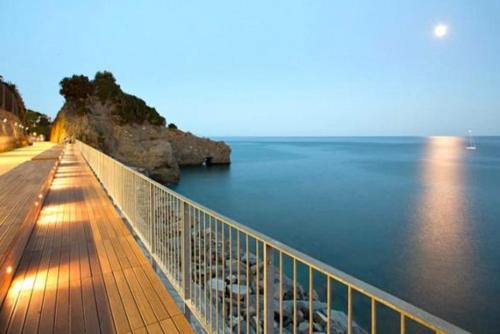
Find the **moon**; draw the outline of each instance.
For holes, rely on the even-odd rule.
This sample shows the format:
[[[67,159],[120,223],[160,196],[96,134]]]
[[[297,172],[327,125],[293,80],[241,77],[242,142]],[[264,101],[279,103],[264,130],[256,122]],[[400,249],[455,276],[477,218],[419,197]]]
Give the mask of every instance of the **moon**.
[[[440,38],[440,39],[445,37],[448,33],[449,28],[448,27],[446,24],[440,23],[441,24],[437,24],[434,28],[434,33],[435,37]]]

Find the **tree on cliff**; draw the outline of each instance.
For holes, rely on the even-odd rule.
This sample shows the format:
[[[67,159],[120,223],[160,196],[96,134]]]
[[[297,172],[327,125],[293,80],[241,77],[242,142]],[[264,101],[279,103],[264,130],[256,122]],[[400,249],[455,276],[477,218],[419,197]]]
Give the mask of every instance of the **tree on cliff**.
[[[74,75],[71,77],[62,79],[60,83],[60,93],[66,100],[70,101],[74,101],[86,98],[93,94],[94,86],[87,76],[81,75]]]
[[[104,103],[109,99],[113,99],[117,98],[120,94],[121,90],[120,86],[116,82],[116,80],[111,72],[104,71],[102,72],[97,72],[93,81],[95,88],[95,95],[97,95],[102,103]]]

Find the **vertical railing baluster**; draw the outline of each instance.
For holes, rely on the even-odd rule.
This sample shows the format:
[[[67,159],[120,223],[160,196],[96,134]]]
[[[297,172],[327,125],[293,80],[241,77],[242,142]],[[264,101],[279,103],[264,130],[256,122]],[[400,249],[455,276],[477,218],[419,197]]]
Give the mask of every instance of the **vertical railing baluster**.
[[[259,260],[259,242],[257,238],[255,239],[256,253],[256,266],[255,264],[256,272],[256,278],[255,282],[256,288],[256,317],[257,321],[256,326],[256,333],[259,334],[260,332],[260,297],[259,299],[260,291],[259,284],[260,280],[259,269],[260,265]]]
[[[376,302],[374,298],[371,298],[371,334],[376,334]]]
[[[350,285],[348,287],[348,327],[348,334],[352,334],[352,289]]]
[[[237,328],[237,333],[240,334],[241,332],[241,322],[239,319],[241,314],[240,305],[241,304],[240,295],[241,290],[240,289],[241,283],[240,279],[241,275],[240,270],[241,272],[240,265],[241,260],[240,241],[240,231],[239,228],[236,232],[237,240],[237,276],[238,294],[237,299],[238,297],[237,306],[237,310],[238,318],[237,316],[238,321]]]
[[[327,334],[331,334],[331,316],[332,310],[331,291],[331,283],[330,276],[327,276],[326,279],[326,284],[327,304]]]
[[[208,277],[208,282],[206,282],[210,285],[208,287],[209,299],[208,303],[209,313],[209,320],[211,332],[213,329],[213,310],[212,303],[213,305],[212,283],[212,231],[211,218],[212,217],[208,216],[208,229],[209,227],[208,234],[209,234],[208,239]]]
[[[401,334],[405,334],[406,332],[406,328],[405,315],[402,313],[400,313],[400,332]]]
[[[191,246],[188,251],[191,255],[191,261],[189,262],[189,266],[191,267],[189,280],[191,295],[191,301],[195,300],[196,296],[196,291],[194,288],[194,283],[193,274],[194,270],[193,265],[193,251],[192,253],[193,248],[193,244],[191,234],[189,237],[191,241]],[[191,227],[190,227],[192,232],[194,228],[194,221],[196,216],[195,213],[195,208],[189,207],[188,210],[189,217],[192,217],[192,221],[191,218],[189,223]],[[185,205],[188,204],[184,202]]]
[[[192,261],[194,274],[193,277],[193,284],[197,283],[196,288],[196,304],[198,308],[201,303],[201,281],[200,277],[201,263],[201,239],[200,228],[201,230],[200,218],[201,210],[197,210],[197,214],[193,216],[196,217],[192,220],[194,225],[193,227],[196,231],[194,236],[192,237],[194,242],[193,246],[193,250],[196,255],[195,259]]]
[[[313,334],[313,290],[313,271],[312,267],[309,266],[309,314],[308,316],[309,320],[309,334]]]
[[[232,250],[232,231],[231,227],[228,227],[229,237],[229,241],[228,239],[229,245],[228,249],[229,255],[229,327],[232,334],[233,331],[233,294],[232,290],[233,286],[233,277]]]
[[[219,329],[219,254],[218,250],[219,246],[218,241],[219,243],[218,221],[219,220],[215,219],[215,281],[216,289],[215,287],[216,301],[216,330],[218,333]]]
[[[297,259],[293,258],[293,333],[296,334],[297,332],[297,305],[296,301],[297,297],[297,286],[296,279],[297,281],[296,264],[296,260]]]
[[[207,215],[203,214],[203,239],[204,261],[204,272],[203,270],[204,278],[204,286],[205,290],[204,297],[204,305],[205,319],[209,318],[208,317],[208,312],[209,304],[207,303],[208,299],[208,292],[209,288],[207,285],[210,283],[208,279],[207,272],[208,263],[207,262],[207,255],[206,226],[206,216]]]
[[[155,248],[154,239],[154,214],[155,210],[154,203],[154,193],[153,184],[149,182],[149,210],[148,219],[150,228],[149,229],[149,239],[151,256],[154,257],[155,252],[156,252]],[[154,264],[154,260],[153,258],[153,262]]]
[[[221,279],[224,283],[223,286],[225,286],[225,226],[223,222],[221,220],[221,230],[222,228],[221,237],[221,255],[222,263],[221,261],[222,269],[221,267],[222,272]],[[222,329],[224,332],[226,321],[226,315],[227,317],[226,310],[225,289],[225,287],[222,292],[222,308],[221,312],[222,319],[221,323],[222,325]]]
[[[182,215],[183,205],[184,207],[189,204],[175,197],[177,214],[175,236],[176,244],[175,248],[176,260],[176,272],[181,272],[182,255],[179,250],[182,249],[182,242],[180,233],[181,225],[182,224],[179,218]],[[188,250],[191,257],[190,247],[191,245],[191,224],[189,218],[188,222],[189,226],[189,246]],[[187,262],[188,266],[190,266],[191,262]]]
[[[189,215],[188,204],[182,201],[181,219],[182,225],[181,231],[182,235],[182,258],[183,280],[183,285],[184,289],[183,294],[185,301],[190,299],[190,270],[190,266],[189,266],[191,254],[190,250],[191,232],[190,219]]]
[[[274,317],[273,310],[274,284],[274,273],[273,248],[269,245],[267,243],[263,243],[264,259],[263,265],[264,279],[264,330],[264,334],[272,334],[273,332]]]
[[[249,290],[250,292],[250,284],[249,286],[250,280],[250,275],[249,254],[249,236],[250,235],[246,234],[246,256],[245,254],[246,260],[246,310],[249,310],[249,305],[250,307],[249,301],[250,295]],[[250,323],[248,313],[247,311],[246,320],[246,333],[250,333]]]
[[[284,318],[283,309],[283,254],[280,250],[279,255],[279,334],[283,333],[283,322]]]
[[[172,195],[169,194],[167,200],[168,207],[167,210],[167,222],[168,220],[167,229],[167,256],[168,258],[167,267],[170,272],[171,276],[177,278],[175,274],[173,263],[172,250],[173,245],[174,241],[173,232],[172,234],[173,229],[172,227],[174,223],[172,211],[173,210],[172,201]]]

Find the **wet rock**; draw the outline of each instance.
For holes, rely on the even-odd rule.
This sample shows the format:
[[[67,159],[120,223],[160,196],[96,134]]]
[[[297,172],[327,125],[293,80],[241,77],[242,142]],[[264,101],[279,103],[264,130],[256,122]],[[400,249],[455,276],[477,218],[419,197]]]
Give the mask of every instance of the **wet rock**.
[[[225,293],[226,285],[225,281],[224,280],[213,278],[215,279],[211,279],[208,283],[208,287],[213,291],[213,293],[219,294],[221,295]]]
[[[247,254],[245,254],[242,259],[242,263],[246,264],[247,262],[251,265],[249,266],[253,266],[257,263],[257,259],[255,255],[251,253]]]
[[[234,284],[229,286],[229,293],[231,293],[234,300],[242,300],[246,297],[248,290],[246,286],[240,285],[234,285]]]

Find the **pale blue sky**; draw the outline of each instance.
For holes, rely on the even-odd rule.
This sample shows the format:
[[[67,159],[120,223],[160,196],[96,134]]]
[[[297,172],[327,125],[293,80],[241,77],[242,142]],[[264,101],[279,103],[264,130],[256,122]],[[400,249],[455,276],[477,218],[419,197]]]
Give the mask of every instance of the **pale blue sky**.
[[[92,76],[99,70],[111,70],[124,90],[143,98],[164,116],[184,129],[203,135],[424,135],[463,134],[470,128],[477,134],[500,135],[500,0],[428,0],[256,1],[47,1],[2,0],[0,4],[0,74],[18,85],[29,107],[54,116],[64,101],[58,94],[60,78],[76,73]],[[451,33],[444,39],[433,38],[432,27],[439,22],[448,23]]]

